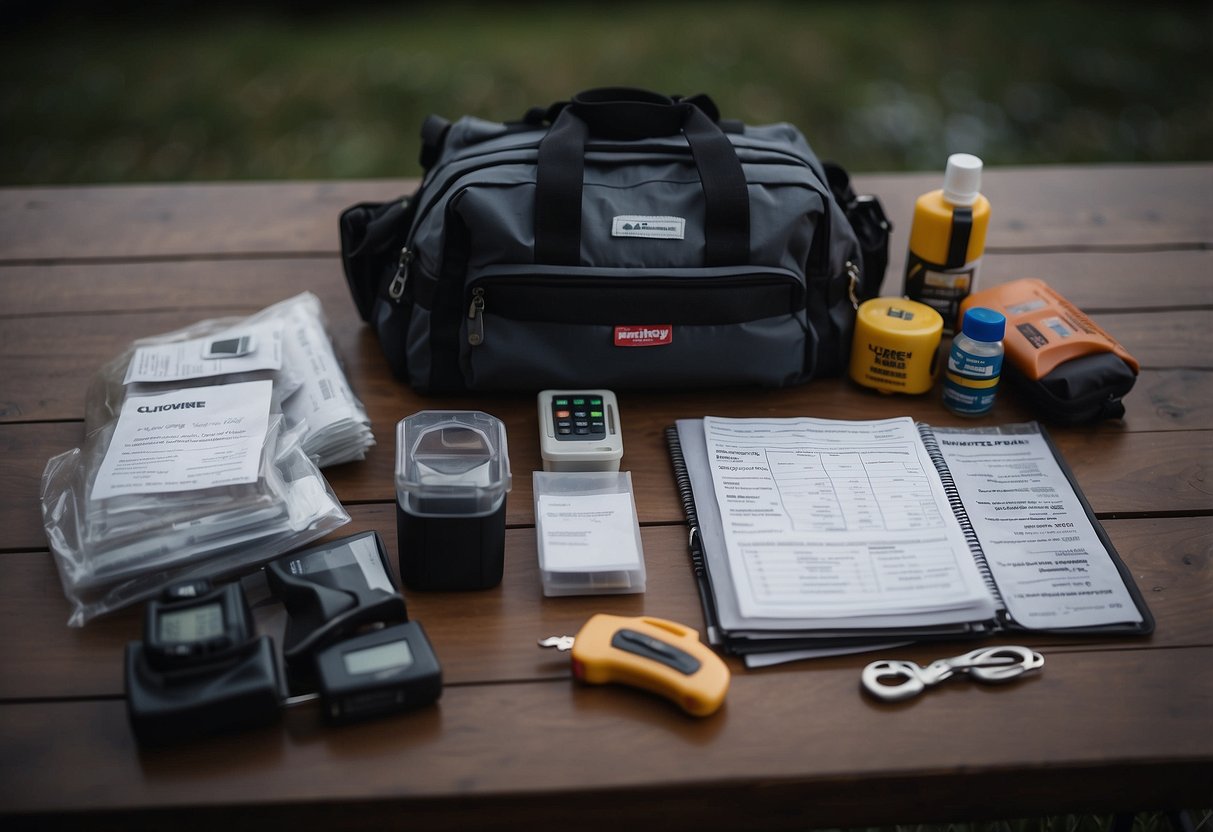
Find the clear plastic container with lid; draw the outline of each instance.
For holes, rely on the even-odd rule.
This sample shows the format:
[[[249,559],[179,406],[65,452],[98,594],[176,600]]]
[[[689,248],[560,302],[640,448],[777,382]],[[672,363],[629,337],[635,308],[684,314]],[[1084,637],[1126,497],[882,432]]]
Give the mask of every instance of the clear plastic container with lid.
[[[400,421],[397,426],[396,489],[400,571],[404,583],[413,589],[486,589],[500,582],[503,567],[506,494],[512,485],[505,429],[500,419],[479,411],[421,411]]]
[[[965,312],[960,333],[953,339],[944,380],[943,403],[954,413],[967,416],[978,416],[989,412],[993,406],[1000,377],[1004,353],[1002,339],[1005,333],[1006,318],[998,311],[982,307],[973,307]]]

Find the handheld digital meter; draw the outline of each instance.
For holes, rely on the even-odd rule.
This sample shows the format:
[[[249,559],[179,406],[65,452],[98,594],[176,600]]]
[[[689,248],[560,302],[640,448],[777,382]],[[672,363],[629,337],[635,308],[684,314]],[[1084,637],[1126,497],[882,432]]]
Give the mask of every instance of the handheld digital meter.
[[[125,655],[125,680],[129,718],[137,739],[144,745],[162,745],[227,730],[266,724],[278,718],[282,691],[270,637],[254,635],[251,614],[238,584],[229,584],[213,590],[205,580],[168,586],[160,598],[147,603],[143,641],[129,643]]]
[[[311,661],[316,652],[370,624],[407,620],[405,601],[396,588],[381,539],[376,532],[370,531],[317,546],[272,562],[265,567],[267,580],[275,596],[283,602],[289,615],[283,642],[283,657],[291,672],[307,675],[311,669]]]
[[[346,722],[419,707],[436,701],[442,693],[442,676],[440,666],[423,629],[418,622],[407,622],[364,633],[321,650],[316,656],[317,685],[326,717],[335,722]]]
[[[618,406],[614,393],[608,390],[546,390],[538,393],[538,410],[541,454],[545,471],[618,471],[623,453],[623,441]]]
[[[160,599],[149,602],[145,611],[143,648],[147,663],[158,670],[166,671],[222,661],[240,654],[254,637],[251,615],[238,584],[228,584],[213,590],[208,581],[191,581],[168,586]]]
[[[324,717],[335,722],[346,722],[419,707],[438,700],[443,685],[440,665],[420,623],[406,621],[405,601],[396,588],[380,538],[374,531],[333,541],[271,563],[266,568],[267,580],[289,613],[283,655],[293,682],[306,683],[311,693],[285,701],[289,705],[320,698]],[[270,636],[256,636],[252,613],[239,583],[213,588],[206,580],[173,584],[146,606],[143,641],[127,645],[125,675],[129,719],[137,739],[142,745],[164,745],[228,730],[265,724],[279,718],[284,693]]]
[[[441,668],[420,623],[407,621],[405,601],[397,590],[380,537],[373,530],[327,543],[268,564],[266,574],[275,595],[283,601],[289,615],[283,649],[292,685],[317,691],[325,717],[335,722],[346,722],[419,707],[437,700],[442,690]]]

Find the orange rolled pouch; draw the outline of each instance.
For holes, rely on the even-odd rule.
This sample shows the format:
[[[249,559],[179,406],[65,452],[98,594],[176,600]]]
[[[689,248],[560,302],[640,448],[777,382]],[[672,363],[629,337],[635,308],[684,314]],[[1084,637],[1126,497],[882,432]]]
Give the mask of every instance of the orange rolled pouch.
[[[962,312],[976,305],[1001,311],[1007,318],[1003,374],[1043,420],[1064,425],[1119,418],[1126,412],[1121,398],[1133,388],[1138,372],[1138,362],[1109,334],[1045,282],[1035,278],[1025,278],[973,293],[962,303]]]

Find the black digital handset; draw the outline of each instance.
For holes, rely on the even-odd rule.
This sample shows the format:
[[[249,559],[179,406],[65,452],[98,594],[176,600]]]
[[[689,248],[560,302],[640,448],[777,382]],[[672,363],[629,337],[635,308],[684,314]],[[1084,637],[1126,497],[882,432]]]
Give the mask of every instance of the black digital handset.
[[[407,621],[405,601],[398,591],[380,537],[372,531],[335,540],[267,564],[267,582],[289,612],[283,651],[292,688],[317,691],[325,717],[333,722],[347,722],[415,708],[434,702],[441,695],[442,677],[439,663],[420,623]]]
[[[282,601],[289,615],[282,649],[284,660],[292,673],[310,673],[312,659],[317,651],[356,632],[369,624],[406,621],[407,615],[404,599],[397,590],[381,540],[376,532],[371,531],[329,542],[269,563],[266,568],[267,580],[275,596]]]
[[[142,745],[164,745],[224,731],[271,723],[278,718],[283,693],[270,637],[254,634],[253,620],[240,586],[234,583],[212,589],[207,581],[192,581],[168,586],[159,598],[149,602],[145,612],[143,641],[128,643],[125,655],[125,683],[129,718],[136,737]]]
[[[151,667],[163,672],[196,668],[232,660],[247,652],[255,637],[251,613],[238,584],[228,584],[212,590],[208,581],[192,581],[172,585],[165,590],[160,598],[149,602],[145,611],[143,649],[146,660]]]
[[[441,696],[442,676],[440,665],[420,623],[416,621],[396,624],[364,633],[321,650],[316,656],[317,685],[326,718],[336,722],[347,722],[420,707],[436,701]]]

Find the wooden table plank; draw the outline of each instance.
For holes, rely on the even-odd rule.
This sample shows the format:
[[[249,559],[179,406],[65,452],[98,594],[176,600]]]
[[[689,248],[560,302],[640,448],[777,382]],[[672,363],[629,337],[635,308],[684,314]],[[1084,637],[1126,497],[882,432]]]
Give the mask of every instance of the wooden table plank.
[[[177,313],[148,313],[115,319],[107,317],[60,318],[61,325],[71,328],[73,336],[67,344],[58,332],[48,331],[45,320],[37,318],[9,320],[0,333],[0,380],[0,422],[65,421],[84,418],[89,386],[105,362],[123,353],[131,340],[116,333],[123,323],[132,328],[148,322],[160,333],[186,324]],[[1164,385],[1160,379],[1150,384],[1155,393],[1166,391],[1182,396],[1174,401],[1151,401],[1148,406],[1162,406],[1165,413],[1192,412],[1192,405],[1207,403],[1213,382],[1213,329],[1207,325],[1210,312],[1177,310],[1155,313],[1102,315],[1105,324],[1114,324],[1117,337],[1146,370],[1184,370],[1191,382],[1177,387]],[[337,349],[355,393],[373,417],[408,413],[400,408],[413,404],[426,408],[460,407],[484,409],[510,395],[483,393],[472,396],[420,396],[390,375],[369,330],[335,331]],[[845,393],[848,404],[866,405],[873,395],[834,379],[816,379],[800,390],[792,390],[784,395],[820,407],[831,407],[824,399]],[[929,396],[890,398],[904,414],[947,414],[938,401],[938,386]],[[998,418],[1031,418],[1031,413],[1017,400],[1018,394],[1008,383],[999,393],[998,412],[1019,410],[1024,416],[1003,415]],[[1131,391],[1124,399],[1131,423],[1135,417],[1141,390]],[[766,389],[737,390],[738,395],[762,395]],[[617,394],[648,393],[617,388]],[[1150,427],[1175,426],[1170,419]]]
[[[1213,507],[1209,484],[1213,463],[1213,433],[1185,431],[1155,432],[1118,431],[1112,429],[1054,428],[1051,432],[1095,511],[1102,516],[1209,512]],[[48,459],[81,443],[83,436],[79,423],[0,424],[0,448],[9,453],[0,472],[0,490],[11,497],[0,502],[0,527],[7,531],[0,551],[35,549],[46,546],[39,509],[40,479]],[[672,412],[695,418],[706,412],[690,403],[685,410],[671,410],[659,395],[649,399],[633,393],[623,417],[627,420],[623,469],[631,471],[641,523],[679,523],[685,518],[675,488],[663,432]],[[343,505],[394,502],[394,421],[373,424],[378,441],[364,461],[330,468],[323,473]],[[533,525],[532,471],[542,468],[532,411],[521,406],[495,407],[480,401],[479,406],[501,417],[506,426],[514,487],[507,499],[507,524]],[[820,408],[798,406],[789,401],[763,406],[752,400],[711,407],[711,415],[745,417],[810,415],[828,418],[855,418],[856,410],[847,411],[842,403]],[[958,424],[959,417],[904,408],[882,398],[863,417],[928,416],[933,424]],[[982,424],[995,424],[1016,419],[989,418]],[[398,411],[402,416],[422,408],[413,405]]]
[[[378,829],[403,817],[428,828],[543,828],[577,822],[586,828],[814,828],[1206,804],[1213,774],[1213,491],[1208,484],[1213,458],[1210,309],[1213,305],[1213,163],[1178,165],[988,170],[983,189],[995,205],[983,285],[1023,276],[1043,276],[1127,344],[1146,368],[1127,401],[1127,420],[1052,432],[1145,595],[1159,625],[1149,639],[1027,637],[1049,657],[1042,675],[1001,689],[954,682],[911,704],[882,706],[859,694],[856,675],[868,657],[851,656],[748,672],[733,658],[734,686],[724,712],[699,722],[641,693],[574,685],[565,659],[537,649],[537,636],[572,631],[593,611],[660,615],[699,624],[702,620],[662,431],[673,418],[706,414],[875,418],[907,414],[934,424],[958,424],[936,397],[886,397],[831,379],[788,390],[620,391],[626,429],[624,469],[632,470],[650,577],[645,595],[543,599],[536,570],[530,471],[539,465],[532,393],[422,398],[388,376],[374,336],[356,319],[337,260],[336,214],[354,200],[392,198],[410,187],[402,181],[0,189],[0,520],[8,578],[0,588],[0,725],[0,824],[47,825],[48,818],[13,813],[77,813],[48,819],[121,828],[264,828],[266,823]],[[146,754],[134,749],[121,698],[121,648],[141,627],[136,608],[73,630],[37,515],[38,482],[47,457],[81,442],[84,388],[93,370],[135,338],[218,314],[246,314],[305,288],[322,297],[339,352],[380,437],[367,462],[325,472],[355,520],[337,534],[375,527],[395,552],[392,427],[399,418],[422,408],[483,408],[506,420],[516,485],[508,500],[507,573],[501,587],[482,593],[407,593],[412,615],[427,624],[449,684],[438,707],[347,729],[321,728],[314,706],[292,710],[282,727]],[[914,196],[939,184],[938,173],[858,176],[857,188],[879,193],[896,226],[885,294],[897,294]],[[1008,389],[984,425],[1030,416]],[[938,645],[904,647],[889,654],[921,661],[945,654]],[[267,631],[281,626],[281,611],[263,607],[258,620]]]
[[[533,528],[508,530],[506,568],[501,587],[479,593],[430,593],[405,590],[411,616],[423,622],[444,668],[445,682],[455,684],[566,678],[567,662],[535,647],[537,637],[574,632],[596,611],[624,615],[653,615],[685,623],[703,631],[702,612],[688,562],[685,526],[656,526],[642,529],[648,584],[644,595],[552,598],[542,597]],[[0,631],[12,634],[0,644],[0,700],[117,696],[122,694],[122,650],[127,641],[140,637],[142,621],[138,606],[96,620],[79,629],[65,626],[69,611],[49,555],[31,552],[2,554],[8,578],[0,587]],[[1044,650],[1076,646],[1098,650],[1148,646],[1154,649],[1213,645],[1213,546],[1213,516],[1187,518],[1108,521],[1108,532],[1155,615],[1157,626],[1152,638],[1015,637]],[[354,521],[336,536],[374,529],[380,533],[394,565],[397,557],[394,511],[389,506],[354,507]],[[282,631],[280,608],[270,606],[259,617],[261,631],[275,636]],[[952,646],[933,645],[896,651],[904,657],[924,661]],[[849,666],[857,661],[850,657],[823,664]],[[799,669],[811,670],[820,663],[798,664]],[[735,672],[744,672],[734,660]]]
[[[338,256],[324,254],[310,257],[53,263],[33,265],[0,265],[0,317],[42,315],[48,316],[188,309],[199,319],[206,314],[248,314],[306,289],[319,296],[332,326],[359,326]],[[980,286],[989,287],[1024,277],[1042,278],[1087,313],[1213,306],[1213,282],[1205,279],[1213,270],[1213,249],[1115,252],[1096,251],[991,253],[983,257]],[[901,290],[901,270],[887,269],[882,294],[899,295]]]
[[[387,200],[411,192],[416,183],[408,179],[356,182],[223,183],[0,189],[0,259],[10,261],[35,260],[59,261],[104,258],[178,258],[240,254],[331,253],[339,251],[338,215],[347,206],[363,200]]]
[[[1036,250],[1073,247],[1192,246],[1213,241],[1213,209],[1207,195],[1213,187],[1213,165],[1202,163],[1170,165],[1053,166],[1008,168],[988,167],[983,171],[981,190],[991,201],[991,218],[986,250],[997,251],[1016,249]],[[942,174],[865,174],[854,177],[855,192],[877,194],[896,230],[890,261],[900,274],[916,196],[942,186]]]
[[[0,269],[0,296],[5,308],[25,308],[30,312],[4,321],[0,333],[0,389],[4,391],[0,416],[9,419],[68,419],[81,417],[84,389],[96,368],[126,350],[133,336],[146,337],[169,332],[207,318],[252,313],[266,302],[290,296],[296,290],[315,290],[324,298],[329,330],[351,376],[366,377],[382,384],[390,380],[373,332],[358,319],[337,277],[310,261],[303,261],[309,268],[296,286],[289,280],[292,270],[275,270],[258,279],[256,268],[236,270],[227,284],[210,287],[207,270],[196,263],[157,267],[157,273],[146,272],[100,309],[129,306],[112,314],[51,312],[35,292],[27,299],[21,285],[39,284],[47,297],[57,293],[53,279],[31,281],[29,267]],[[1183,279],[1194,290],[1172,295],[1165,280],[1151,294],[1164,308],[1151,312],[1126,311],[1097,300],[1093,274],[1077,279],[1090,304],[1105,308],[1098,320],[1147,367],[1210,368],[1208,313],[1213,287],[1199,269],[1210,264],[1210,257],[1195,258],[1189,251]],[[172,300],[156,287],[179,281],[186,281],[211,298],[245,297],[238,285],[249,282],[260,288],[250,296],[256,302],[239,306],[164,308]],[[1104,287],[1117,286],[1120,293],[1139,292],[1140,273],[1132,270],[1108,277]],[[92,303],[105,284],[85,271],[66,281],[68,285],[86,280],[93,288],[81,297],[80,306]],[[121,267],[107,266],[118,271],[104,276],[110,284],[121,286]],[[35,399],[62,403],[56,410],[30,401]],[[38,382],[24,397],[14,391],[27,390],[34,379]],[[284,281],[276,293],[264,287]],[[56,323],[48,323],[44,316],[52,313]],[[138,305],[129,303],[132,297],[143,298]],[[1069,293],[1065,280],[1057,287]],[[70,329],[72,338],[62,337]]]
[[[1213,737],[1213,648],[1048,653],[1041,674],[1004,687],[951,683],[911,702],[890,705],[873,702],[858,690],[856,666],[738,676],[722,712],[698,721],[643,693],[556,681],[447,687],[437,707],[339,730],[320,730],[313,708],[292,713],[286,725],[159,751],[137,753],[119,700],[95,700],[7,705],[0,709],[0,803],[12,812],[55,812],[224,806],[269,823],[275,806],[287,801],[328,808],[339,801],[383,818],[407,816],[413,803],[439,801],[442,808],[478,797],[518,799],[514,814],[496,820],[512,829],[533,805],[556,799],[589,830],[649,819],[650,800],[686,791],[701,797],[674,828],[714,828],[720,811],[748,813],[745,828],[786,827],[790,818],[806,826],[841,825],[850,817],[889,819],[870,805],[884,784],[933,772],[920,788],[929,801],[898,804],[899,821],[963,819],[981,803],[967,789],[994,780],[1025,814],[1067,811],[1093,803],[1125,810],[1166,800],[1197,806],[1207,798]],[[181,829],[200,816],[181,814]],[[1125,791],[1108,793],[1110,779]],[[1109,683],[1130,676],[1131,686]]]
[[[412,180],[370,180],[361,182],[240,183],[84,187],[13,188],[0,190],[0,261],[99,259],[333,252],[338,250],[337,218],[340,211],[355,202],[389,200],[412,191]],[[993,249],[1094,245],[1119,247],[1190,245],[1213,240],[1213,226],[1207,194],[1213,189],[1213,164],[986,168],[982,189],[993,205],[988,244]],[[940,173],[860,175],[855,182],[858,191],[878,194],[897,229],[893,257],[900,263],[916,196],[941,185]]]
[[[260,307],[202,309],[187,307],[165,310],[158,305],[168,300],[161,292],[149,291],[147,297],[152,310],[80,314],[38,314],[0,319],[0,421],[67,420],[83,418],[87,388],[99,368],[129,348],[133,337],[148,337],[167,333],[206,319],[245,315]],[[1151,311],[1106,311],[1097,318],[1147,369],[1213,370],[1213,328],[1208,326],[1210,310],[1177,303],[1167,296],[1168,308]],[[330,335],[356,392],[373,415],[383,406],[396,413],[410,390],[391,376],[372,330],[359,320],[351,303],[340,301],[341,290],[328,286],[326,310]],[[1165,389],[1186,393],[1201,410],[1213,392],[1207,374],[1190,384]],[[1213,283],[1188,274],[1187,284],[1213,293]],[[1194,410],[1181,402],[1164,403],[1165,413]],[[18,294],[15,279],[6,282],[10,295]],[[1132,407],[1136,391],[1125,400]],[[426,398],[426,406],[433,406],[434,398]],[[1002,399],[1015,394],[1008,389]],[[182,277],[176,271],[166,277]],[[237,293],[229,287],[228,298]]]

